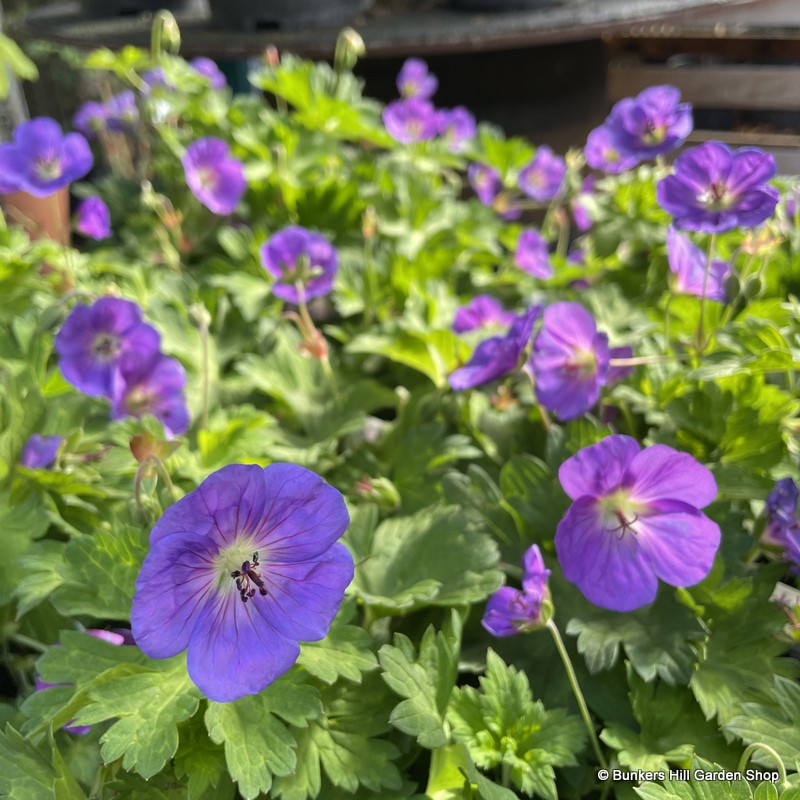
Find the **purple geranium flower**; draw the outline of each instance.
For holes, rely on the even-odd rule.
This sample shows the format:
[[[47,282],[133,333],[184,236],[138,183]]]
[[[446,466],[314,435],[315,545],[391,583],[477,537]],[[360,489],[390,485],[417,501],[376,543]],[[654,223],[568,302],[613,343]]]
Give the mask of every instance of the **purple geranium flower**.
[[[724,284],[731,271],[731,265],[721,260],[712,260],[707,280],[705,276],[707,256],[685,236],[672,227],[667,230],[666,238],[669,268],[675,276],[674,287],[676,292],[702,297],[705,284],[707,298],[724,303],[726,299]]]
[[[630,611],[652,602],[656,596],[659,578],[672,586],[683,587],[697,583],[708,574],[720,541],[720,528],[699,510],[711,502],[718,492],[712,473],[689,455],[660,444],[642,449],[632,437],[613,435],[580,451],[561,465],[558,475],[563,488],[574,502],[558,525],[555,540],[556,551],[565,576],[594,604],[617,611]]]
[[[395,140],[406,144],[433,139],[439,133],[439,119],[437,111],[427,99],[414,98],[390,102],[383,111],[383,121],[387,131]]]
[[[580,417],[598,401],[601,387],[607,383],[609,366],[608,340],[605,334],[597,332],[595,320],[589,312],[577,303],[559,302],[545,308],[542,327],[534,341],[531,364],[535,378],[537,400],[547,409],[556,413],[563,421]]]
[[[438,87],[438,80],[433,74],[429,73],[427,65],[422,59],[410,58],[405,61],[398,74],[396,82],[398,90],[403,98],[417,98],[428,100],[434,95]]]
[[[129,631],[124,632],[118,629],[116,632],[97,629],[86,629],[84,632],[92,637],[103,640],[117,646],[128,645],[132,645],[133,641]],[[69,722],[63,726],[63,730],[76,735],[85,735],[91,730],[91,726],[81,725],[74,725]],[[35,677],[35,691],[41,691],[47,689],[73,685],[66,683],[48,683],[41,680],[37,674]]]
[[[111,418],[117,420],[132,416],[138,418],[148,413],[162,422],[168,435],[183,434],[189,426],[189,415],[184,396],[186,377],[183,366],[175,359],[159,353],[126,352],[121,356],[113,377]]]
[[[73,127],[88,139],[92,139],[96,137],[98,132],[106,127],[107,110],[104,104],[94,101],[87,101],[79,107],[73,118]]]
[[[86,175],[92,167],[93,159],[89,145],[85,137],[78,133],[63,134],[61,127],[54,119],[39,117],[23,123],[15,129],[13,142],[0,144],[0,173],[3,177],[3,183],[8,182],[36,197],[48,196],[72,182]]]
[[[606,386],[618,382],[630,376],[633,372],[633,366],[629,365],[614,365],[610,363],[606,378]],[[620,346],[609,349],[609,362],[618,359],[629,359],[633,357],[633,349],[629,346]]]
[[[35,469],[49,469],[54,464],[59,446],[63,440],[60,435],[44,436],[34,433],[27,441],[23,448],[20,460],[20,464],[25,467]]]
[[[553,274],[553,268],[550,262],[548,245],[539,232],[533,229],[523,229],[519,235],[514,256],[514,264],[522,270],[535,277],[542,279],[549,279]]]
[[[756,148],[746,147],[733,152],[723,143],[711,141],[685,151],[675,160],[675,173],[658,182],[656,195],[659,203],[673,217],[676,227],[710,233],[728,231],[736,227],[752,227],[761,223],[773,214],[779,198],[779,190],[766,184],[776,173],[777,168],[774,157]]]
[[[763,540],[767,543],[782,548],[785,558],[793,563],[795,570],[800,566],[800,521],[797,516],[798,489],[792,478],[788,477],[778,480],[766,500],[767,524],[763,533]]]
[[[464,107],[460,106],[449,110],[442,110],[438,112],[438,131],[448,144],[451,151],[460,152],[467,141],[475,137],[477,129],[475,117]]]
[[[557,195],[563,183],[566,172],[566,165],[563,158],[554,154],[548,146],[542,146],[537,149],[533,160],[520,171],[518,182],[519,188],[529,197],[539,202],[549,202]]]
[[[635,156],[622,154],[612,142],[608,127],[604,125],[590,131],[584,150],[584,155],[589,166],[607,173],[616,174],[629,170],[638,164],[641,159]]]
[[[231,156],[228,144],[221,139],[214,137],[206,137],[195,142],[187,148],[183,158],[183,164],[187,183],[195,197],[215,214],[226,215],[234,211],[247,187],[242,164],[239,160]]]
[[[83,200],[79,205],[76,212],[76,230],[85,236],[97,240],[107,238],[111,235],[110,214],[108,207],[102,199],[96,196],[90,196]]]
[[[502,587],[489,597],[481,623],[488,632],[497,637],[506,637],[522,632],[529,631],[542,626],[546,621],[542,612],[542,606],[548,595],[547,582],[550,572],[545,566],[539,548],[533,544],[522,557],[523,570],[522,591],[506,586]]]
[[[656,157],[681,145],[693,128],[691,104],[680,102],[680,90],[671,86],[655,86],[644,90],[635,98],[625,98],[614,105],[605,123],[611,145],[622,155],[635,157],[640,160]]]
[[[223,89],[228,85],[225,76],[213,60],[206,57],[197,57],[190,62],[190,65],[201,75],[209,79],[211,87],[215,89]]]
[[[186,649],[189,676],[210,700],[224,703],[262,690],[290,668],[299,655],[299,642],[324,638],[353,576],[353,560],[345,546],[337,542],[350,520],[341,494],[312,472],[299,466],[281,463],[262,468],[256,465],[230,465],[219,470],[165,512],[150,534],[150,549],[137,580],[131,620],[135,640],[144,653],[153,658],[169,658]]]
[[[327,294],[331,290],[338,267],[337,251],[325,237],[299,226],[290,226],[272,236],[260,249],[262,264],[266,270],[276,278],[273,290],[276,296],[287,301],[296,303]],[[298,287],[298,283],[302,284],[302,299]]]
[[[593,221],[586,203],[595,190],[596,180],[592,174],[583,179],[580,191],[572,198],[571,205],[573,217],[576,226],[579,231],[584,232],[591,228]]]
[[[506,334],[492,337],[481,342],[466,365],[455,370],[449,377],[450,386],[457,391],[468,389],[490,382],[516,369],[523,353],[530,341],[533,327],[541,311],[541,306],[532,306],[525,312],[515,318]]]
[[[136,102],[136,98],[133,91],[127,90],[111,97],[106,104],[106,119],[109,130],[116,131],[126,131],[133,127],[139,119],[139,110]]]
[[[456,312],[452,328],[455,333],[462,333],[479,328],[493,326],[503,326],[510,325],[515,318],[513,313],[504,309],[500,302],[488,295],[478,295],[465,306],[459,308]]]
[[[142,321],[142,310],[133,302],[113,297],[102,297],[91,306],[79,305],[74,308],[63,324],[55,339],[55,348],[60,358],[60,367],[64,378],[86,394],[94,396],[111,396],[113,388],[113,372],[123,354],[133,352],[148,356],[159,351],[160,337],[156,330]]]
[[[492,206],[495,199],[503,187],[502,179],[497,171],[488,165],[481,163],[474,163],[469,166],[467,175],[470,185],[483,205]]]

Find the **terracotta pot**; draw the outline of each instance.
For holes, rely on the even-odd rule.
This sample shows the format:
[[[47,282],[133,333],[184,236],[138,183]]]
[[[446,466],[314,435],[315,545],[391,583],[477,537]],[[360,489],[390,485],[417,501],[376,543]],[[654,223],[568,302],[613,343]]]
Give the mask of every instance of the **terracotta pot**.
[[[33,239],[49,238],[66,246],[70,239],[69,188],[65,186],[50,196],[44,197],[37,197],[22,191],[15,192],[4,195],[0,199],[7,221],[23,227]]]

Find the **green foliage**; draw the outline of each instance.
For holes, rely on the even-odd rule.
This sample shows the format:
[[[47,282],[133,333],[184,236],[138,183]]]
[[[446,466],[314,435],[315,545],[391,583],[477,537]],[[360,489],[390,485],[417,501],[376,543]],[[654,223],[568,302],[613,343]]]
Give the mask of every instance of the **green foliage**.
[[[585,730],[581,721],[560,710],[546,711],[542,703],[533,699],[527,676],[506,664],[490,649],[487,653],[486,675],[480,679],[480,691],[468,686],[459,688],[454,692],[448,714],[455,738],[465,744],[476,765],[484,769],[505,768],[516,786],[528,795],[536,795],[553,800],[557,798],[554,768],[577,764],[576,755],[582,750],[585,739]]]

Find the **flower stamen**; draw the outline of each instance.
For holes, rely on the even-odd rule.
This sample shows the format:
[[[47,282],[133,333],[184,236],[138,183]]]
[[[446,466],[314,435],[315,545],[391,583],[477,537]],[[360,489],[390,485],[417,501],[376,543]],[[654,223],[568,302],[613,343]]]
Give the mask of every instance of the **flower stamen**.
[[[254,569],[260,566],[258,558],[258,552],[254,552],[251,560],[246,560],[243,562],[240,570],[233,570],[230,574],[231,578],[235,579],[236,587],[240,594],[240,597],[243,603],[247,603],[248,599],[254,597],[256,593],[256,586],[261,596],[266,596],[268,592],[265,586],[261,574]]]

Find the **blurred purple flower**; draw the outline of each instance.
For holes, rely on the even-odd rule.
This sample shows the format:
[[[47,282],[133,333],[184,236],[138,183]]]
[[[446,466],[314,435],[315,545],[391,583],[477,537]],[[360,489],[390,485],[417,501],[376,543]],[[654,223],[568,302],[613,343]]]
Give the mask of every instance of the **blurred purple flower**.
[[[506,586],[502,587],[489,597],[481,623],[488,632],[497,637],[506,637],[538,628],[546,623],[542,613],[542,605],[548,594],[547,583],[550,572],[545,566],[538,546],[532,545],[523,556],[523,570],[522,591]]]
[[[91,196],[84,199],[79,205],[76,212],[76,230],[83,235],[96,240],[106,239],[111,235],[110,216],[109,209],[102,199],[96,196]]]
[[[196,57],[190,63],[196,72],[209,79],[211,87],[218,90],[227,87],[227,82],[225,76],[219,68],[215,61],[206,57]]]
[[[108,129],[114,131],[125,131],[135,126],[139,119],[139,110],[136,102],[136,98],[133,91],[127,90],[111,97],[105,105],[106,117]]]
[[[539,279],[547,279],[553,276],[553,268],[550,262],[548,244],[536,229],[523,229],[519,235],[514,256],[514,263],[518,268]]]
[[[726,299],[724,287],[725,281],[731,272],[731,265],[721,260],[711,260],[707,282],[705,276],[707,256],[684,235],[677,231],[673,226],[667,230],[666,239],[669,268],[674,275],[674,290],[679,293],[690,294],[702,298],[704,283],[706,284],[706,298],[724,303]]]
[[[118,646],[134,644],[132,640],[128,640],[122,631],[115,632],[97,629],[85,629],[85,633],[95,638],[101,639],[114,645]],[[69,722],[63,726],[63,730],[73,734],[82,736],[87,734],[91,730],[91,726],[83,725],[74,725]],[[41,691],[47,689],[74,685],[67,683],[47,683],[41,680],[36,673],[35,680],[35,691]]]
[[[172,91],[176,89],[175,85],[170,81],[167,80],[165,73],[162,67],[155,67],[145,71],[141,76],[143,83],[141,91],[143,95],[148,95],[156,88]]]
[[[107,108],[104,104],[94,101],[87,101],[79,107],[73,118],[73,127],[88,139],[92,139],[96,137],[98,132],[106,127]]]
[[[168,508],[151,532],[149,552],[138,576],[131,617],[132,629],[139,648],[151,658],[169,658],[187,649],[187,669],[192,680],[211,701],[226,702],[261,691],[288,670],[299,656],[299,641],[318,641],[327,633],[353,575],[353,560],[345,546],[337,542],[350,521],[342,496],[313,472],[299,466],[279,462],[263,469],[256,465],[229,465],[212,474],[199,487]]]
[[[504,309],[500,302],[488,295],[477,295],[467,305],[459,308],[456,312],[452,328],[455,333],[462,333],[479,328],[493,326],[503,326],[510,325],[515,318],[514,313]]]
[[[503,187],[502,179],[497,171],[488,165],[481,163],[472,163],[468,169],[468,180],[470,185],[482,204],[488,206],[492,206],[495,199]]]
[[[592,227],[593,221],[586,204],[588,200],[595,190],[596,180],[592,174],[584,178],[580,191],[572,198],[571,205],[573,217],[576,226],[579,231],[584,232],[588,230]]]
[[[394,101],[386,106],[383,112],[383,121],[387,131],[396,141],[407,144],[433,139],[439,133],[439,120],[438,113],[434,107],[428,100],[414,97],[409,99]]]
[[[475,118],[465,107],[460,106],[449,110],[439,110],[438,115],[438,127],[439,133],[448,144],[451,151],[460,153],[467,141],[475,137],[477,129]]]
[[[516,369],[524,352],[530,341],[534,325],[541,312],[541,306],[532,306],[525,312],[515,318],[506,334],[492,337],[481,342],[466,365],[455,370],[449,377],[450,386],[457,391],[468,389],[490,382]]]
[[[549,202],[557,195],[564,181],[566,173],[566,165],[563,158],[554,154],[548,146],[539,146],[532,161],[520,171],[518,182],[519,188],[529,197],[538,202]]]
[[[186,377],[183,367],[176,359],[168,357],[159,352],[148,353],[135,351],[122,353],[113,376],[111,419],[116,420],[132,417],[139,418],[148,413],[162,422],[168,435],[177,435],[185,432],[189,424],[189,415],[184,396]]]
[[[799,492],[792,478],[787,477],[777,481],[766,500],[767,524],[761,537],[765,543],[782,548],[784,557],[792,563],[795,570],[800,569],[800,520],[797,515],[797,507]]]
[[[556,552],[564,574],[595,605],[618,611],[628,611],[647,605],[655,599],[659,578],[672,586],[683,587],[697,583],[708,574],[720,541],[720,528],[699,510],[715,499],[717,488],[712,473],[689,455],[660,444],[642,449],[635,439],[621,435],[613,435],[579,451],[561,466],[558,477],[566,493],[574,501],[558,525],[555,538]]]
[[[728,231],[736,227],[755,227],[773,214],[779,198],[779,190],[766,184],[776,173],[777,168],[774,157],[756,148],[746,147],[733,152],[723,143],[711,141],[685,151],[675,160],[674,173],[658,182],[656,194],[658,202],[674,219],[674,224],[679,228],[711,233]]]
[[[419,98],[427,101],[434,95],[438,87],[438,80],[433,74],[429,73],[427,64],[422,60],[414,58],[409,58],[403,64],[398,74],[396,81],[397,88],[403,98]]]
[[[621,154],[611,140],[608,127],[604,124],[589,133],[584,150],[584,155],[589,166],[595,169],[612,174],[617,174],[628,170],[636,166],[641,159],[635,156]]]
[[[654,157],[672,150],[681,145],[693,128],[691,104],[680,102],[680,91],[675,87],[663,85],[646,88],[634,98],[625,98],[614,105],[605,123],[611,145],[623,156],[635,157],[640,160]]]
[[[304,301],[326,294],[331,291],[338,268],[338,257],[336,249],[324,236],[310,231],[300,226],[291,226],[273,235],[260,249],[262,265],[276,280],[273,289],[274,294],[281,299],[294,303],[302,301],[297,283],[302,284],[302,297]]]
[[[614,365],[610,364],[606,377],[606,385],[619,382],[630,376],[633,372],[633,366],[629,365]],[[621,346],[609,349],[609,360],[610,362],[616,359],[629,359],[633,357],[633,349],[629,346]]]
[[[61,127],[54,119],[39,117],[18,125],[14,132],[13,142],[0,144],[0,173],[3,177],[3,183],[8,183],[37,197],[46,197],[88,173],[94,163],[89,145],[84,136],[78,133],[63,134]]]
[[[59,446],[63,440],[60,435],[44,436],[33,434],[27,441],[23,448],[20,460],[21,466],[33,469],[50,469],[54,464]]]
[[[113,389],[113,373],[122,355],[133,352],[148,356],[158,352],[160,341],[159,333],[148,324],[142,322],[142,311],[135,303],[115,297],[102,297],[91,306],[78,305],[71,311],[55,338],[55,349],[60,358],[60,368],[64,377],[83,393],[93,396],[111,396]]]
[[[531,365],[534,374],[537,399],[545,408],[556,413],[563,420],[575,419],[588,411],[599,399],[601,387],[607,383],[609,364],[609,349],[606,335],[597,331],[594,317],[578,303],[560,302],[549,306],[544,311],[542,327],[534,340]]]
[[[239,160],[231,156],[229,146],[224,140],[213,137],[206,137],[195,142],[187,148],[183,158],[183,163],[187,184],[197,199],[215,214],[226,215],[234,211],[247,187],[242,164]]]

